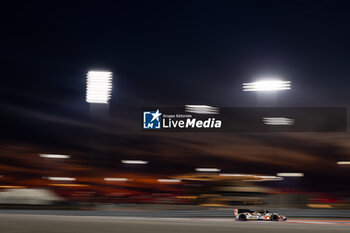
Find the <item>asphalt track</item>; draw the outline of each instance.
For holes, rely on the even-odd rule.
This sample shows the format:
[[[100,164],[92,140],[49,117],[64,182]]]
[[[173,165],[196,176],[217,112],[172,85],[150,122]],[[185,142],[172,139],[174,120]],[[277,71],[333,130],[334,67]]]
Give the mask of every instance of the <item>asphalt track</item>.
[[[102,207],[96,210],[85,211],[81,210],[40,210],[0,209],[0,214],[28,214],[57,215],[65,215],[88,216],[109,216],[132,217],[156,217],[179,218],[199,218],[203,217],[214,218],[232,218],[233,213],[233,209],[219,209],[215,208],[209,209],[172,209],[174,210],[166,209],[143,209],[136,205],[135,208],[117,208],[113,206],[108,208]],[[269,209],[275,212],[279,213],[290,218],[341,218],[350,219],[350,210],[328,209]]]
[[[46,215],[42,212],[30,211],[26,213],[14,212],[4,213],[1,210],[0,217],[0,232],[3,233],[110,233],[114,232],[123,233],[134,233],[138,232],[147,233],[165,233],[182,232],[186,233],[197,232],[203,233],[216,232],[257,232],[262,233],[281,232],[292,233],[315,232],[350,232],[350,219],[291,219],[286,222],[238,222],[231,218],[176,218],[154,217],[131,217],[109,216],[94,216],[90,215],[78,216],[60,212],[55,215],[53,211]],[[77,214],[72,211],[71,214]]]

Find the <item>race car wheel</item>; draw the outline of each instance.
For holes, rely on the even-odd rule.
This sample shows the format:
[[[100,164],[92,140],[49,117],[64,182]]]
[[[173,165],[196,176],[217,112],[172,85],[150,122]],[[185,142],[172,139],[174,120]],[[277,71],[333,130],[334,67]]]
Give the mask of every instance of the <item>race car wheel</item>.
[[[278,221],[279,219],[277,215],[273,215],[272,217],[271,215],[271,221]]]
[[[240,215],[239,216],[239,220],[242,221],[246,221],[247,219],[246,215],[242,214]]]

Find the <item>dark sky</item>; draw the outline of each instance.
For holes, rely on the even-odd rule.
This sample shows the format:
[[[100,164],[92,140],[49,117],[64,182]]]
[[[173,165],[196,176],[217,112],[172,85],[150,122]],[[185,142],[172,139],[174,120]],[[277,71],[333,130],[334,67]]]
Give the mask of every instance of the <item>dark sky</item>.
[[[37,96],[38,89],[41,97],[63,102],[82,99],[84,92],[83,77],[88,70],[95,68],[103,68],[113,71],[117,79],[113,102],[117,102],[117,93],[165,104],[175,104],[191,102],[208,102],[218,105],[236,105],[242,101],[241,84],[263,74],[272,74],[291,80],[296,90],[285,101],[289,104],[317,105],[321,102],[332,105],[346,104],[349,99],[347,92],[347,75],[350,44],[348,5],[345,1],[180,1],[173,2],[163,1],[114,1],[107,3],[100,1],[73,1],[68,4],[57,4],[33,1],[36,3],[19,3],[5,8],[2,31],[5,47],[2,53],[3,74],[8,82],[1,90],[6,93]]]
[[[92,163],[98,166],[107,167],[125,157],[158,159],[153,172],[184,172],[192,170],[192,165],[184,160],[193,161],[199,156],[205,165],[224,166],[228,171],[273,173],[288,168],[310,172],[311,176],[325,175],[315,164],[326,167],[339,159],[348,160],[350,153],[347,134],[335,135],[240,135],[236,134],[179,136],[175,135],[141,135],[139,128],[139,108],[146,106],[181,106],[185,104],[202,104],[231,107],[239,106],[252,107],[257,106],[255,93],[242,93],[241,83],[252,81],[262,75],[275,75],[292,82],[292,90],[278,95],[278,106],[328,107],[335,106],[348,106],[350,99],[348,72],[350,59],[349,4],[345,1],[258,1],[70,1],[65,3],[46,1],[28,1],[3,4],[1,18],[1,64],[0,107],[3,119],[1,123],[3,152],[3,163],[7,162],[10,155],[18,153],[19,146],[32,154],[45,150],[59,153],[88,154],[79,163]],[[110,107],[111,119],[107,122],[92,122],[89,113],[89,107],[85,100],[85,74],[90,69],[105,69],[114,72],[113,91]],[[87,146],[91,137],[108,139]],[[97,159],[94,150],[99,151],[101,157]],[[343,175],[343,171],[335,174],[336,178]],[[174,148],[178,149],[175,154],[168,151]],[[266,157],[260,158],[261,148]],[[212,147],[205,149],[209,142],[213,143]],[[226,165],[229,160],[235,165]]]

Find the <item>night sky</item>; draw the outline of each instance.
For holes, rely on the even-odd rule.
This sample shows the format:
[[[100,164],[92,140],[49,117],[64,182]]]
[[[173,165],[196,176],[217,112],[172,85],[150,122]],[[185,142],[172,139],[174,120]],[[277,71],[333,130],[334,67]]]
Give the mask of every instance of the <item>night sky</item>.
[[[292,82],[292,90],[279,93],[276,107],[348,107],[350,102],[349,80],[350,44],[350,4],[345,1],[258,1],[71,1],[66,3],[46,1],[28,1],[3,4],[1,18],[1,70],[0,101],[1,116],[0,159],[0,174],[16,177],[40,177],[45,174],[60,174],[63,170],[67,175],[90,176],[118,173],[137,173],[167,176],[193,172],[195,167],[220,167],[226,172],[257,173],[273,175],[277,172],[292,171],[305,173],[304,184],[310,191],[349,191],[349,168],[338,167],[335,161],[350,160],[349,133],[261,133],[257,134],[219,133],[175,133],[149,134],[141,132],[140,109],[147,106],[158,106],[169,107],[187,104],[204,104],[222,107],[262,107],[257,101],[256,94],[242,92],[242,83],[254,81],[262,75],[273,75]],[[86,73],[94,69],[108,70],[114,73],[112,98],[109,113],[97,119],[91,116],[91,110],[85,101]],[[36,162],[39,153],[72,154],[72,167],[45,168]],[[152,166],[137,171],[121,165],[120,159],[147,159]]]

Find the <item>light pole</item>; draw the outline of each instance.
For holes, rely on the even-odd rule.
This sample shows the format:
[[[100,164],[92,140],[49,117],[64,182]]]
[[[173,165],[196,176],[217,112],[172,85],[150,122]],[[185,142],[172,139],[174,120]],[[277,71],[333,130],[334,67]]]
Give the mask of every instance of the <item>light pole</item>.
[[[90,119],[94,125],[103,125],[109,127],[110,120],[109,113],[109,102],[111,98],[112,90],[112,85],[113,73],[109,71],[92,70],[87,73],[86,78],[86,102],[89,103]],[[99,144],[102,149],[103,147],[102,153],[105,153],[105,145],[109,145],[110,140],[109,135],[98,132],[91,131],[91,145]],[[95,154],[101,153],[101,150],[96,149],[91,147],[92,152]],[[90,173],[94,173],[93,171]]]

